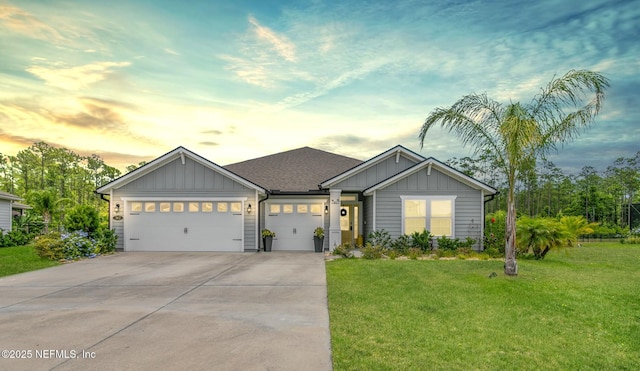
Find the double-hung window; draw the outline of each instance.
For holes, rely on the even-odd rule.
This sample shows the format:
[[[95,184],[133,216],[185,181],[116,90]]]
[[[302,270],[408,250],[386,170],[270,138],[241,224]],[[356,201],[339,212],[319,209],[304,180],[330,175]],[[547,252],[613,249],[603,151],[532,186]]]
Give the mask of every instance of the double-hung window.
[[[402,204],[402,221],[403,233],[409,235],[415,232],[421,232],[426,229],[434,236],[442,236],[453,237],[454,233],[454,218],[455,200],[456,196],[401,196]]]

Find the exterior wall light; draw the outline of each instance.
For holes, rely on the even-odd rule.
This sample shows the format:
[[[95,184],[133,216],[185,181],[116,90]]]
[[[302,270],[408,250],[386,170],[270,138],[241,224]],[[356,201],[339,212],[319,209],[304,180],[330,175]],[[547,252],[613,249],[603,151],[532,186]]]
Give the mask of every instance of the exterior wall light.
[[[252,210],[252,205],[250,204],[248,204],[247,209],[247,213],[250,214],[251,214]]]
[[[329,210],[328,205],[325,205],[324,209],[324,213],[327,214],[328,214]]]
[[[120,211],[120,204],[118,203],[116,203],[114,207],[114,211],[115,213],[119,213]]]

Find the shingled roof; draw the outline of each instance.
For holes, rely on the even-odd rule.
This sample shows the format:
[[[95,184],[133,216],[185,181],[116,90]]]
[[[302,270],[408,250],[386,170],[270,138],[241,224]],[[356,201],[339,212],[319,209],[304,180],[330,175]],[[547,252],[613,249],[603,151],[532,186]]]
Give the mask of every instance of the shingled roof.
[[[308,147],[300,148],[224,166],[224,168],[270,191],[312,193],[318,191],[318,185],[322,182],[362,163],[362,161],[352,158]]]

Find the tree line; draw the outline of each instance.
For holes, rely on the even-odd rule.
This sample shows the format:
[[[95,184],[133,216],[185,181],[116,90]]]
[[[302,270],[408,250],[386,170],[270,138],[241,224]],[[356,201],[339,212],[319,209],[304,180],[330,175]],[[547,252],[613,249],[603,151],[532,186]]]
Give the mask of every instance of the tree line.
[[[589,223],[598,223],[603,226],[600,230],[610,230],[612,234],[621,229],[639,227],[640,219],[633,220],[631,216],[639,212],[633,204],[639,202],[640,178],[640,150],[634,156],[616,158],[606,169],[600,170],[586,164],[578,174],[568,174],[544,157],[525,166],[516,185],[515,200],[519,216],[540,217],[555,217],[561,215],[583,216]],[[483,154],[477,157],[450,158],[446,163],[464,173],[497,188],[500,192],[486,207],[489,213],[506,209],[506,198],[507,180],[496,164],[497,159],[487,154]]]

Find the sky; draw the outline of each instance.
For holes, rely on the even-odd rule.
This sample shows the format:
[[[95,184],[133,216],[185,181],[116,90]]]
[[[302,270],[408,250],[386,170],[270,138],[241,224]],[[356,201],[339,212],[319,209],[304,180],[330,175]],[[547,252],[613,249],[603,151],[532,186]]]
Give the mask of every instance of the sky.
[[[586,69],[603,73],[611,81],[602,111],[590,128],[549,158],[566,172],[577,172],[586,164],[602,171],[618,157],[633,157],[640,147],[640,1],[593,0],[563,1],[349,0],[274,1],[268,0],[203,1],[123,0],[98,1],[0,0],[0,153],[11,156],[40,140],[85,155],[98,154],[110,165],[123,170],[128,165],[154,159],[181,145],[220,165],[224,165],[305,146],[365,160],[399,144],[423,155],[443,160],[473,154],[457,138],[439,129],[430,132],[422,149],[417,135],[426,117],[436,107],[447,107],[468,93],[484,93],[502,103],[530,101],[550,80],[572,69]]]

